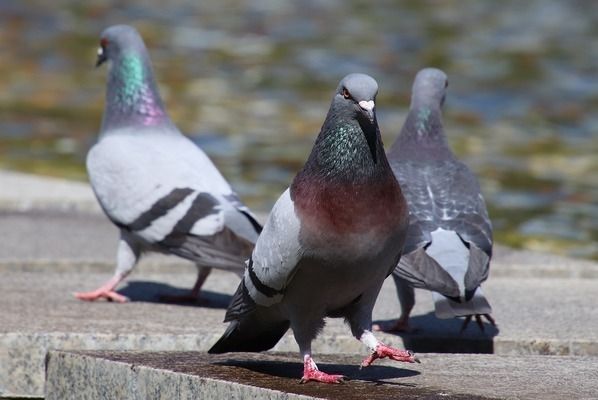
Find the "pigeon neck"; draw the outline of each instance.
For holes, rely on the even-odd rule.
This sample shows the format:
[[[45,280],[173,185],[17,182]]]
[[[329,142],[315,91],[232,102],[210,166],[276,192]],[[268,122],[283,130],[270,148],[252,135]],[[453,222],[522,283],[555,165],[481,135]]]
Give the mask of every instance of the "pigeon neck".
[[[108,80],[105,110],[102,125],[102,131],[129,126],[154,126],[171,123],[162,103],[147,55],[132,52],[123,54],[111,64]]]
[[[342,245],[346,245],[347,233],[368,232],[374,240],[386,241],[397,227],[406,222],[407,209],[398,183],[391,169],[384,153],[379,131],[376,122],[368,123],[369,128],[364,129],[360,123],[354,119],[340,118],[335,113],[329,113],[306,164],[293,181],[290,192],[296,211],[302,220],[302,227],[308,232],[314,233],[317,240]]]
[[[303,169],[297,176],[296,180],[302,180],[307,178],[322,181],[345,182],[366,182],[373,179],[379,179],[386,174],[380,172],[390,171],[381,140],[379,130],[376,122],[360,122],[353,118],[344,118],[335,110],[333,105],[317,138],[311,153]]]
[[[400,151],[402,157],[411,155],[420,158],[429,155],[436,157],[441,153],[451,153],[444,133],[442,122],[442,114],[439,106],[421,105],[416,105],[411,107],[404,125],[399,136],[390,149],[390,154]],[[421,150],[417,152],[413,151],[414,147]],[[421,149],[429,149],[422,154]]]

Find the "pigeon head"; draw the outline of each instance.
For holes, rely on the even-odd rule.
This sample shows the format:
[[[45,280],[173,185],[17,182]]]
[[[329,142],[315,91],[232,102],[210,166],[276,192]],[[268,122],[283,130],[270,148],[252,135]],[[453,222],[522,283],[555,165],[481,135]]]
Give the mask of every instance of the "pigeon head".
[[[389,158],[394,167],[397,160],[413,159],[423,162],[430,159],[440,159],[453,157],[444,134],[442,119],[442,108],[445,98],[448,85],[447,75],[441,70],[434,68],[424,68],[417,73],[413,84],[410,110],[398,138],[389,150]]]
[[[415,106],[442,107],[444,102],[448,85],[448,78],[444,72],[435,68],[425,68],[418,72],[415,78],[412,91],[412,107]]]
[[[377,137],[379,134],[375,111],[375,99],[378,92],[378,84],[373,78],[365,74],[357,73],[353,73],[344,77],[340,82],[337,88],[327,117],[321,132],[328,132],[347,131],[347,127],[358,127],[361,135],[365,137],[373,160],[378,160]]]
[[[142,38],[134,28],[126,25],[115,25],[104,30],[101,35],[96,66],[98,66],[110,60],[106,99],[106,106],[102,126],[102,132],[107,132],[113,129],[125,127],[153,126],[170,122],[164,108],[153,74],[148,54]]]
[[[375,100],[378,90],[378,84],[373,78],[367,75],[359,73],[354,73],[348,75],[341,80],[337,88],[335,96],[333,100],[333,105],[340,110],[345,110],[346,114],[354,116],[358,120],[364,120],[365,123],[373,124],[375,121]]]
[[[142,57],[146,56],[146,51],[145,46],[141,37],[134,27],[124,25],[115,25],[104,30],[101,35],[96,66],[100,66],[105,62],[109,60],[113,61],[118,59],[124,54],[130,53],[135,53]]]
[[[334,94],[328,113],[308,159],[301,174],[307,177],[318,177],[327,180],[334,180],[338,182],[353,183],[359,181],[367,181],[373,176],[385,176],[385,169],[388,165],[381,140],[375,112],[375,100],[378,90],[378,85],[372,77],[362,74],[350,74],[341,80]]]

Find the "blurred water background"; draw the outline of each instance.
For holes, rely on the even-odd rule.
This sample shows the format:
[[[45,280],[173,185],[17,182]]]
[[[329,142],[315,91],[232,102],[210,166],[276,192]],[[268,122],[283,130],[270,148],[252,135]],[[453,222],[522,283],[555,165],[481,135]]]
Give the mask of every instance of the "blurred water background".
[[[147,42],[165,103],[173,120],[210,155],[249,206],[267,212],[303,163],[321,126],[333,91],[341,77],[350,72],[365,72],[377,78],[381,88],[377,103],[379,121],[386,146],[393,142],[406,115],[413,76],[423,66],[437,66],[447,71],[450,83],[445,109],[445,126],[452,148],[479,175],[499,243],[598,259],[598,1],[462,1],[252,0],[90,1],[62,0],[0,0],[0,167],[85,180],[84,158],[99,128],[103,105],[106,68],[93,69],[100,31],[111,24],[128,23],[138,28]]]

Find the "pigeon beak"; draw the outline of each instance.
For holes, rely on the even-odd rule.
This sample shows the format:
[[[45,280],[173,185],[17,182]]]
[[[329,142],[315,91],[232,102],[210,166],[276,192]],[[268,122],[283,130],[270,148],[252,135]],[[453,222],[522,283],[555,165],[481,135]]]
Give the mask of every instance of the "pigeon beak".
[[[98,50],[97,54],[97,58],[95,66],[96,68],[98,67],[106,61],[107,61],[107,57],[103,48],[104,47],[99,47]]]
[[[375,104],[373,100],[369,100],[371,101],[361,101],[358,103],[361,108],[365,113],[371,122],[375,121],[374,120],[374,112]]]

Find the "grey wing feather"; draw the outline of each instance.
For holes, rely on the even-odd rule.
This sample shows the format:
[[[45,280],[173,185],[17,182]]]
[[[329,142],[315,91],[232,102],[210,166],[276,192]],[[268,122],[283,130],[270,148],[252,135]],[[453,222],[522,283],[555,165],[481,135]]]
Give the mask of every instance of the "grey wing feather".
[[[492,228],[477,180],[471,171],[455,158],[434,163],[404,162],[393,164],[394,171],[409,205],[410,213],[410,222],[403,257],[394,273],[407,280],[416,287],[423,287],[450,296],[454,293],[458,293],[458,284],[430,257],[423,251],[431,242],[431,233],[439,228],[455,231],[470,250],[469,264],[465,278],[465,285],[468,290],[474,289],[488,277],[489,263],[492,253]]]
[[[447,296],[459,297],[459,287],[457,283],[434,259],[426,254],[423,248],[420,248],[402,257],[397,268],[395,269],[394,274],[408,281],[413,287],[425,289],[441,293]]]
[[[241,283],[231,302],[227,315],[227,320],[238,319],[255,308],[255,304],[268,307],[281,301],[286,287],[294,275],[296,267],[301,257],[302,251],[299,240],[300,222],[294,211],[294,203],[293,205],[288,188],[277,201],[259,237]]]

